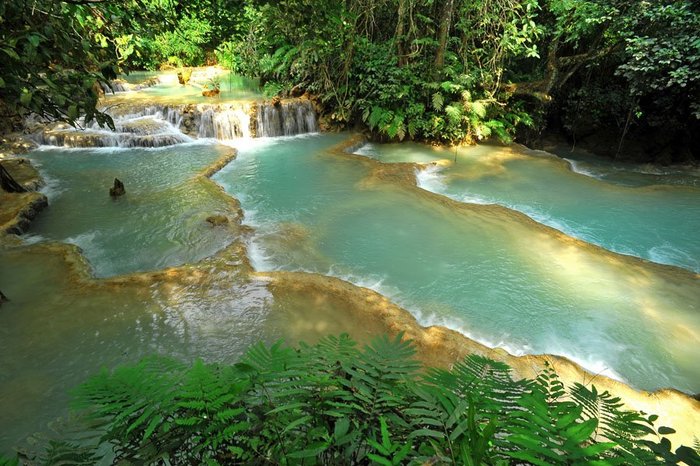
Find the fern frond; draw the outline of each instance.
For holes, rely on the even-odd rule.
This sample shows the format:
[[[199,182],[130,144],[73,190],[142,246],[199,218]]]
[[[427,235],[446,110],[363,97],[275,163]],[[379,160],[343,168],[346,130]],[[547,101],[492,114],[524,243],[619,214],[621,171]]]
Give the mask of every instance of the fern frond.
[[[462,112],[460,107],[453,104],[445,106],[445,112],[447,116],[448,121],[453,125],[458,125],[461,121],[462,116]]]
[[[432,96],[431,104],[432,104],[433,109],[437,111],[441,111],[444,105],[444,98],[441,93],[437,92],[435,92]]]
[[[389,116],[389,112],[383,108],[378,106],[373,106],[367,122],[369,127],[373,130],[383,125]]]
[[[487,103],[483,101],[476,101],[468,103],[468,111],[474,114],[480,119],[486,118],[487,112]]]

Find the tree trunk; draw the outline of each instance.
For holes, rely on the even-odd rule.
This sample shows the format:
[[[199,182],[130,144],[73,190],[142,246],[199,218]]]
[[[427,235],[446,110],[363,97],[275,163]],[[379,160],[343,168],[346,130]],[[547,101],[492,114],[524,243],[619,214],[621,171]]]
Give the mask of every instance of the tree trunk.
[[[407,56],[405,46],[405,11],[406,9],[405,0],[399,0],[398,13],[398,17],[396,33],[396,39],[398,62],[398,67],[404,66],[407,62]]]
[[[444,62],[452,19],[454,12],[454,0],[446,0],[443,4],[439,25],[438,42],[438,47],[434,64],[436,73],[441,71],[444,66]]]
[[[21,184],[17,183],[5,168],[0,163],[0,187],[7,192],[14,193],[26,192],[27,190]]]

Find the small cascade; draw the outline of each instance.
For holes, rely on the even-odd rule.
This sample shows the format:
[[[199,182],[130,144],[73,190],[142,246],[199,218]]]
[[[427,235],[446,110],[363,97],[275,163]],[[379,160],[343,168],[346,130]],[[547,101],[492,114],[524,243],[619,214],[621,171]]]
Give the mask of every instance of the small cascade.
[[[105,94],[113,94],[133,91],[137,91],[154,86],[160,83],[159,77],[152,77],[141,83],[133,84],[121,79],[112,80],[109,84],[102,82],[99,84]]]
[[[280,102],[276,105],[269,103],[264,103],[258,104],[257,110],[256,133],[257,137],[266,137],[289,136],[306,133],[315,132],[319,130],[315,112],[310,101],[306,100],[295,100],[297,101]]]
[[[215,138],[221,140],[230,140],[240,138],[250,138],[250,115],[242,108],[223,108],[209,107],[207,108],[202,108],[198,128],[198,137],[203,138]]]
[[[156,116],[143,116],[139,117],[122,117],[115,120],[115,132],[94,126],[84,130],[74,128],[64,123],[45,130],[37,135],[36,139],[39,144],[75,148],[107,147],[161,147],[190,142],[191,138],[182,133],[168,121]]]
[[[109,84],[102,82],[100,84],[104,93],[107,94],[112,94],[126,92],[132,90],[132,86],[127,82],[123,80],[118,79],[116,80],[112,80]]]

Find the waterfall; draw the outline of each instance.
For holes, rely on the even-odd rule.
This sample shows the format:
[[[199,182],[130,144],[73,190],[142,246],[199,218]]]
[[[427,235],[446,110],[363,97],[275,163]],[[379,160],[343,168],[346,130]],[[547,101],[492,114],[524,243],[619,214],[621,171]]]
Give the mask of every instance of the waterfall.
[[[110,131],[93,123],[89,125],[79,122],[87,129],[79,130],[64,124],[45,129],[34,138],[41,144],[68,147],[159,147],[191,141],[191,136],[228,140],[251,137],[251,109],[249,104],[230,104],[134,105],[124,105],[110,110],[115,126],[115,131]],[[293,100],[276,104],[264,103],[257,104],[256,131],[257,137],[289,136],[318,131],[316,115],[311,102],[307,100]]]
[[[306,100],[297,100],[299,101],[281,102],[276,105],[269,103],[258,104],[257,110],[256,129],[256,136],[261,137],[291,136],[293,135],[319,131],[314,109],[310,101]]]
[[[95,125],[85,130],[77,129],[65,124],[57,125],[40,133],[36,137],[38,144],[77,148],[84,147],[162,147],[191,141],[192,139],[181,132],[171,122],[157,116],[123,116],[115,119],[115,132]]]
[[[110,81],[109,85],[103,82],[100,82],[102,89],[105,94],[112,94],[130,91],[132,86],[127,82],[119,79]]]
[[[239,107],[220,108],[214,107],[200,108],[201,114],[199,119],[198,132],[198,137],[203,138],[215,138],[221,140],[227,140],[250,137],[250,117],[247,111]]]
[[[100,85],[105,94],[114,94],[145,89],[156,85],[160,83],[159,77],[152,77],[138,84],[133,84],[121,79],[112,80],[109,84],[100,81]]]

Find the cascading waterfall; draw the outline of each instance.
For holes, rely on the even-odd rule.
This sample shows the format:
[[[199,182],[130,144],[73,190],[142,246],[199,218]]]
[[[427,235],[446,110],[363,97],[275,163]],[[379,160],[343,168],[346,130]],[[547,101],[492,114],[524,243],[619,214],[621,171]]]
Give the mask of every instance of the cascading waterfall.
[[[299,101],[281,102],[276,104],[268,103],[264,103],[258,104],[257,110],[256,133],[257,137],[266,137],[289,136],[306,133],[315,132],[319,130],[315,112],[310,101],[306,100],[297,100]]]
[[[136,84],[130,83],[122,79],[118,79],[110,81],[109,85],[105,83],[100,83],[101,88],[105,94],[114,94],[145,89],[156,85],[160,83],[159,77],[151,77],[143,82]]]
[[[115,119],[115,132],[104,128],[100,128],[96,124],[85,130],[73,128],[65,124],[57,125],[38,134],[36,139],[39,144],[74,148],[97,147],[163,147],[191,141],[190,137],[184,134],[172,124],[158,115],[150,116],[135,116],[129,115]]]
[[[111,110],[115,125],[115,132],[100,127],[95,123],[87,125],[86,129],[77,129],[65,124],[59,124],[44,130],[35,136],[36,143],[46,145],[69,147],[160,147],[188,142],[195,136],[199,138],[214,138],[220,140],[231,140],[251,137],[251,108],[248,104],[198,105],[155,105],[116,108]],[[310,100],[296,100],[275,104],[261,103],[256,106],[257,116],[255,120],[256,137],[290,136],[319,131],[316,115]]]
[[[221,140],[230,140],[240,138],[250,138],[250,117],[248,113],[244,108],[238,107],[220,108],[214,107],[202,108],[198,129],[198,137],[203,138],[215,138]]]

